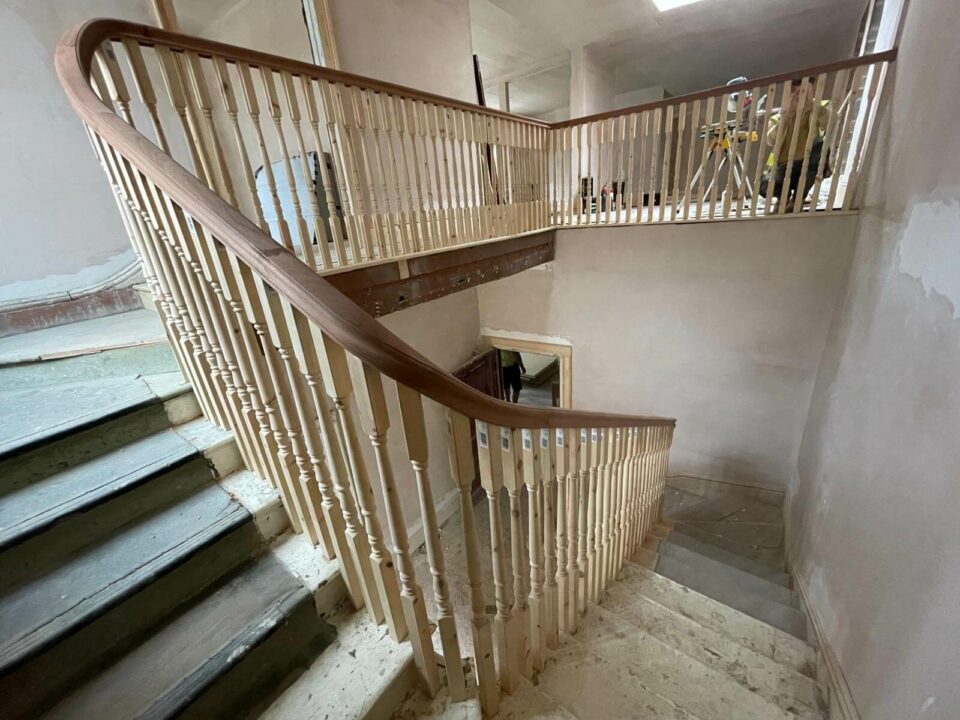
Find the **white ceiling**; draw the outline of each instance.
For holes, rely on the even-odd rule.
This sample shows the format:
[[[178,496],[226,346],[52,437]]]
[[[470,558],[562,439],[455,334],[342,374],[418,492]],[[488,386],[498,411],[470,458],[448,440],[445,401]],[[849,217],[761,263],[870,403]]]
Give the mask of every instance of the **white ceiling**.
[[[719,85],[736,76],[758,77],[850,57],[867,0],[705,0],[661,14],[650,0],[470,0],[474,52],[479,55],[485,84],[567,66],[567,70],[542,73],[549,79],[569,74],[569,49],[584,46],[591,48],[594,57],[610,68],[617,93],[660,85],[673,96]],[[557,82],[546,83],[541,87],[531,79],[511,86],[511,110],[535,115],[568,105],[568,92]]]

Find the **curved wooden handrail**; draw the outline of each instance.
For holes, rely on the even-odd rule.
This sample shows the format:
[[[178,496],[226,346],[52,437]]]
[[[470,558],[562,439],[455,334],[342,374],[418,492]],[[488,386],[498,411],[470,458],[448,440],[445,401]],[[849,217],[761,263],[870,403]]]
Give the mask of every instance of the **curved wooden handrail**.
[[[102,137],[214,235],[224,245],[333,340],[383,374],[468,417],[507,427],[556,428],[674,426],[676,419],[529,407],[496,400],[461,382],[402,341],[292,254],[266,235],[246,217],[107,107],[91,89],[88,78],[95,50],[105,40],[119,35],[168,42],[196,50],[223,53],[251,62],[261,62],[344,81],[362,82],[366,88],[376,83],[381,89],[450,104],[448,99],[268,55],[118,20],[96,19],[73,28],[64,35],[56,48],[55,69],[72,105],[85,124]],[[473,111],[513,116],[462,103]]]

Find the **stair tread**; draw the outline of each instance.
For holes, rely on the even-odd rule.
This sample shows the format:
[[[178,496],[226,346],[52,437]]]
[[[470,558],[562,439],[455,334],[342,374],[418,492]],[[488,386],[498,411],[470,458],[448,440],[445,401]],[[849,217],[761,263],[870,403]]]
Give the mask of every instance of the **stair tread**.
[[[33,481],[30,477],[20,479],[10,491],[3,495],[0,505],[0,549],[37,533],[70,514],[82,511],[140,484],[199,455],[200,451],[173,430],[165,430],[139,439],[45,478]]]
[[[105,669],[55,706],[47,718],[98,718],[105,720],[138,717],[174,717],[220,677],[242,660],[244,656],[276,630],[298,605],[311,602],[309,593],[271,556],[265,555],[243,567],[234,577],[177,616],[148,639]]]
[[[755,523],[782,524],[782,511],[779,507],[755,501],[733,494],[705,498],[694,504],[679,508],[670,513],[670,519],[679,522],[715,522],[719,521],[741,523]]]
[[[81,549],[56,568],[18,586],[7,589],[0,601],[0,669],[7,669],[38,653],[65,635],[91,621],[159,576],[172,569],[192,555],[248,520],[249,515],[242,506],[216,485],[208,484],[170,504],[121,527],[104,539]]]
[[[656,572],[702,594],[710,597],[730,607],[803,640],[806,638],[806,618],[800,611],[793,607],[770,599],[738,586],[728,578],[718,573],[709,573],[670,557],[660,556],[657,563]]]
[[[0,404],[3,408],[3,421],[0,425],[0,460],[55,441],[110,419],[188,392],[190,388],[177,373],[171,373],[172,377],[159,385],[153,384],[143,377],[122,377],[38,387],[4,392],[0,397]]]
[[[778,662],[682,614],[638,593],[631,602],[615,611],[618,617],[632,624],[707,666],[725,673],[744,686],[787,711],[798,702],[814,710],[819,708],[820,694],[815,680],[787,665]]]
[[[711,576],[749,592],[796,609],[798,605],[796,594],[790,589],[685,547],[672,544],[668,541],[661,544],[658,551],[661,558],[671,558],[697,570],[702,577]]]
[[[695,538],[682,532],[674,530],[668,536],[664,542],[686,548],[700,554],[785,587],[790,587],[791,583],[790,577],[787,573],[773,569],[769,565],[726,550],[716,545],[699,541]]]
[[[673,580],[629,561],[624,566],[617,582],[610,584],[604,593],[603,606],[614,611],[631,605],[638,595],[642,595],[665,607],[773,660],[810,677],[816,673],[816,655],[814,649],[803,640]]]
[[[783,548],[758,548],[742,544],[733,540],[716,535],[692,524],[682,523],[676,523],[671,532],[679,532],[700,542],[706,543],[748,559],[765,564],[773,569],[781,572],[785,570]]]
[[[634,682],[664,698],[701,720],[752,720],[756,718],[787,720],[798,718],[805,720],[819,720],[820,716],[816,710],[803,704],[786,702],[792,709],[788,711],[740,683],[724,671],[710,667],[623,618],[618,613],[595,606],[585,617],[575,638],[585,650],[596,654],[615,666],[629,669]],[[596,694],[601,703],[605,689],[602,684]],[[594,707],[595,716],[601,716]]]

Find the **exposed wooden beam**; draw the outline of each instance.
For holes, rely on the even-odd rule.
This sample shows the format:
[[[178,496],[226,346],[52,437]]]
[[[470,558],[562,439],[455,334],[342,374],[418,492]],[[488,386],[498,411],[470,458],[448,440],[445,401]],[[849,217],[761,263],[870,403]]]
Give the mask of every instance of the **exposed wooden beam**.
[[[554,230],[550,230],[509,240],[431,254],[325,276],[328,281],[374,317],[379,317],[488,282],[518,273],[554,259]]]

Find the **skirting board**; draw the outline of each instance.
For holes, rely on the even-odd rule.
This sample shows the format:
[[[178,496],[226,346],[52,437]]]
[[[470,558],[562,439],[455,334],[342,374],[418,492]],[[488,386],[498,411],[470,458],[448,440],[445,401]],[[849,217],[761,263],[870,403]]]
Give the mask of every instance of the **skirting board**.
[[[830,695],[829,700],[831,720],[863,720],[852,695],[841,666],[824,631],[823,625],[816,607],[811,604],[809,594],[801,575],[791,569],[796,588],[799,592],[819,645],[819,656],[826,672]]]

